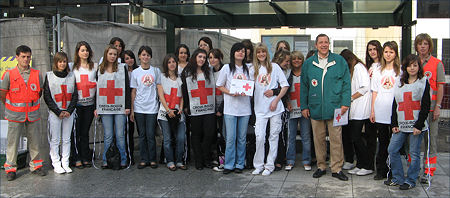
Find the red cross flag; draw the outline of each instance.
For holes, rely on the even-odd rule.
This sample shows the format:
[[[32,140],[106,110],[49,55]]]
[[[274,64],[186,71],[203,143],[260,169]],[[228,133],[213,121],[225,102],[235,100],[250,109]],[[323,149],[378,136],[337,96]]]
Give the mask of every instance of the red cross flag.
[[[230,93],[234,93],[238,94],[245,93],[245,95],[249,96],[253,96],[254,85],[254,81],[237,79],[233,79],[231,80]]]
[[[347,111],[343,114],[341,114],[341,109],[339,108],[337,109],[335,109],[334,115],[333,126],[338,126],[347,125],[348,123],[348,111]]]

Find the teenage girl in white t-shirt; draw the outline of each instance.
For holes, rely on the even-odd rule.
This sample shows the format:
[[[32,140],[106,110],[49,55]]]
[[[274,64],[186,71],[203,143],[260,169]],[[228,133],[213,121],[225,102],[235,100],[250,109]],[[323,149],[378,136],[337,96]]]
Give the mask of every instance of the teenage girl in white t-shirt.
[[[246,60],[246,47],[240,42],[234,44],[231,49],[230,56],[230,64],[225,65],[220,72],[216,85],[224,94],[224,115],[226,134],[226,142],[225,159],[224,174],[229,174],[233,169],[236,173],[240,173],[243,171],[245,163],[246,142],[246,138],[248,123],[251,113],[250,97],[242,93],[230,93],[231,83],[233,79],[249,80],[249,70],[245,62]]]
[[[151,168],[157,168],[156,155],[156,139],[155,141],[156,124],[159,102],[157,96],[157,84],[160,84],[160,72],[159,68],[150,65],[150,61],[152,57],[152,49],[148,46],[141,46],[138,52],[138,56],[141,64],[139,68],[132,71],[130,86],[132,88],[131,97],[132,106],[131,111],[132,111],[131,120],[136,122],[136,124],[139,136],[140,154],[141,159],[137,169],[145,168],[147,166],[151,166]]]
[[[255,88],[254,95],[255,107],[254,107],[256,119],[255,127],[256,143],[256,150],[254,158],[254,164],[255,170],[251,173],[256,175],[262,173],[262,175],[270,175],[275,169],[274,163],[277,153],[279,134],[282,126],[281,115],[284,111],[284,107],[280,99],[284,96],[288,89],[289,85],[283,72],[277,64],[270,62],[267,46],[264,44],[260,43],[256,45],[253,65],[250,69],[250,79],[255,81]],[[270,119],[270,131],[269,140],[270,148],[266,164],[264,164],[264,148],[266,129],[266,125]],[[280,93],[276,96],[267,97],[264,93],[279,86],[281,87]]]
[[[379,146],[376,159],[377,169],[377,173],[374,178],[376,180],[381,180],[387,177],[388,169],[386,161],[388,154],[387,150],[391,134],[390,129],[392,106],[394,95],[394,83],[399,80],[400,72],[400,61],[398,55],[398,44],[394,41],[388,41],[383,46],[383,59],[381,59],[381,67],[374,71],[371,84],[372,96],[372,101],[370,121],[375,124],[378,131],[378,136]]]
[[[383,52],[383,48],[378,40],[372,40],[368,42],[366,49],[366,64],[369,68],[369,77],[372,81],[373,71],[381,66],[380,62],[382,58]],[[368,121],[365,125],[365,135],[364,137],[366,141],[367,145],[368,166],[368,170],[374,171],[375,169],[374,163],[377,144],[377,130],[374,123]],[[370,96],[370,104],[372,99]],[[370,89],[370,94],[372,93]]]
[[[367,149],[366,145],[362,140],[362,130],[365,123],[369,121],[370,111],[371,111],[370,96],[371,98],[370,89],[370,80],[368,70],[359,58],[348,49],[344,49],[340,54],[347,61],[351,77],[351,104],[349,114],[349,120],[348,125],[343,126],[342,139],[344,150],[345,164],[351,164],[353,167],[354,158],[354,154],[356,154],[357,162],[356,167],[349,171],[349,174],[366,175],[373,173],[373,172],[369,167],[366,152],[367,154]]]

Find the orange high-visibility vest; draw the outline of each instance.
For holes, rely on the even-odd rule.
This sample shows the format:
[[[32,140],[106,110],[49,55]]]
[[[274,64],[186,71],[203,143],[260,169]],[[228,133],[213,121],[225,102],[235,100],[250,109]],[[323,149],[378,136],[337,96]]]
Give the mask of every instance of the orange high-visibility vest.
[[[36,121],[40,119],[40,115],[39,111],[40,105],[40,99],[39,91],[40,93],[39,70],[34,69],[30,68],[30,74],[27,85],[21,75],[17,67],[13,68],[15,69],[8,70],[9,74],[10,82],[10,86],[8,91],[6,95],[5,107],[5,118],[10,121],[17,122],[23,122],[28,121],[32,122]],[[4,78],[4,74],[2,78]]]
[[[438,59],[430,55],[430,58],[427,63],[424,67],[423,69],[424,71],[424,75],[428,78],[430,86],[431,98],[431,100],[430,111],[434,111],[434,110],[436,103],[437,98],[438,84],[441,84],[437,82],[437,67],[439,63],[441,63],[442,62]]]

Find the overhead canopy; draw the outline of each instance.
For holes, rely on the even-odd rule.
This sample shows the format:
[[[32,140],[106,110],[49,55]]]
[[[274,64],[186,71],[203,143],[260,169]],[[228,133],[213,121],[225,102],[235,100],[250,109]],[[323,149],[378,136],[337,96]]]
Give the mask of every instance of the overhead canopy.
[[[144,0],[142,6],[165,18],[176,27],[181,28],[254,28],[279,27],[284,26],[306,28],[335,28],[358,27],[370,27],[374,28],[392,26],[402,26],[411,23],[411,18],[401,16],[405,13],[411,13],[411,5],[406,7],[408,0],[305,0],[298,1],[286,0],[263,0],[259,1],[239,0],[210,0],[205,3],[196,3],[192,0],[185,1],[175,0]]]

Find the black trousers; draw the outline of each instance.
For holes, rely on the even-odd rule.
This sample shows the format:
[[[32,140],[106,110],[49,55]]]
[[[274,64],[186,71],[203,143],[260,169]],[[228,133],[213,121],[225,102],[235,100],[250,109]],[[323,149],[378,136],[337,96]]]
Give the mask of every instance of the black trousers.
[[[368,169],[366,170],[375,170],[375,166],[374,165],[375,161],[375,157],[377,145],[377,129],[375,124],[369,121],[365,123],[365,131],[363,140],[364,139],[365,140],[367,147]]]
[[[363,168],[367,170],[371,168],[369,164],[369,159],[367,154],[368,152],[367,145],[366,141],[363,140],[362,135],[362,129],[365,124],[370,121],[368,119],[364,120],[349,120],[351,132],[351,138],[352,144],[354,148],[357,160],[357,162],[356,167],[361,169]]]
[[[375,123],[376,128],[378,131],[377,137],[379,142],[378,151],[377,155],[376,156],[376,168],[377,174],[379,174],[386,175],[388,171],[388,167],[386,161],[388,157],[388,148],[391,135],[391,132],[390,125],[388,124]]]
[[[194,153],[195,163],[196,168],[202,167],[206,164],[210,164],[212,160],[211,151],[212,143],[217,136],[216,129],[216,121],[215,114],[206,114],[208,115],[194,116],[190,116],[191,126],[191,140]]]
[[[344,152],[344,158],[345,162],[352,163],[354,162],[354,157],[355,151],[354,146],[352,143],[352,132],[350,120],[348,125],[346,125],[342,126],[342,141]]]
[[[91,124],[94,117],[94,113],[95,107],[94,105],[86,106],[80,106],[76,106],[77,119],[76,122],[76,131],[75,138],[72,132],[71,142],[72,140],[71,149],[72,159],[75,161],[90,162],[92,158],[89,145],[89,133]]]
[[[130,115],[128,115],[128,134],[126,136],[127,140],[126,143],[128,146],[126,151],[128,155],[126,155],[130,157],[129,161],[134,162],[134,148],[135,146],[134,139],[135,123],[130,120]],[[128,150],[129,147],[129,152]]]

